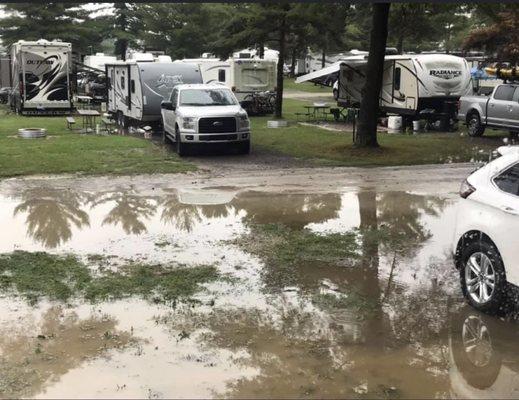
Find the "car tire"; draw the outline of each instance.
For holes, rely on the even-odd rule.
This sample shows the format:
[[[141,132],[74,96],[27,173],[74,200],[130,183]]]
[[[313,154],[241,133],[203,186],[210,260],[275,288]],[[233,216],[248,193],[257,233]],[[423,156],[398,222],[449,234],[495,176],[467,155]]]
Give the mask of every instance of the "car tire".
[[[338,99],[338,90],[334,89],[333,92],[333,97],[336,102]]]
[[[506,302],[508,285],[504,265],[498,250],[493,244],[483,240],[470,244],[463,249],[461,257],[460,270],[460,281],[463,294],[471,306],[480,311],[494,314],[506,310],[507,306]]]
[[[496,337],[491,337],[500,331],[495,332],[498,320],[491,316],[479,313],[475,310],[468,311],[463,309],[452,314],[450,318],[450,333],[452,357],[456,368],[468,384],[473,387],[480,390],[485,390],[494,385],[499,375],[502,365],[502,354],[496,346]]]
[[[175,139],[175,145],[177,154],[181,157],[188,155],[188,144],[184,143],[182,143],[180,137],[180,133],[177,126],[176,130]]]
[[[481,123],[480,117],[478,113],[474,112],[470,114],[469,115],[467,119],[468,131],[469,136],[474,137],[479,137],[483,135],[485,130],[485,128]]]

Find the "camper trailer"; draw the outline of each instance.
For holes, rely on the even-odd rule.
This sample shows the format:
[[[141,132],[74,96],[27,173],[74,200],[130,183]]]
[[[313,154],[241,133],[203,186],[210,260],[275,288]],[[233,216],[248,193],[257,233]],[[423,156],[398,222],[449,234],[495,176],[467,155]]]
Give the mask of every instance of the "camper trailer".
[[[115,56],[109,56],[102,53],[97,53],[94,55],[86,55],[83,60],[83,65],[90,68],[98,70],[104,72],[106,64],[113,63],[117,60]]]
[[[419,55],[393,55],[385,57],[382,89],[380,95],[380,107],[382,111],[401,115],[411,119],[420,119],[437,120],[447,122],[455,119],[456,107],[459,97],[472,93],[472,85],[470,69],[465,59],[454,56],[442,54],[431,54]],[[366,80],[366,72],[367,56],[357,56],[351,59],[345,59],[323,70],[300,77],[296,82],[322,80],[324,75],[338,73],[339,80],[337,101],[339,106],[348,107],[358,107],[361,101],[363,88]]]
[[[10,107],[17,112],[28,115],[49,114],[65,114],[71,112],[72,106],[70,81],[71,71],[71,44],[59,41],[47,41],[42,39],[37,41],[18,41],[11,46],[11,84]]]
[[[185,83],[202,83],[202,77],[198,65],[189,63],[120,61],[112,64],[106,64],[107,88],[107,96],[108,100],[107,109],[116,119],[119,126],[126,127],[131,124],[137,124],[141,122],[152,124],[159,123],[161,119],[161,103],[164,99],[168,99],[175,85]]]
[[[175,62],[182,62],[195,63],[199,65],[202,75],[204,83],[218,83],[229,87],[235,94],[242,107],[252,114],[259,114],[271,112],[274,101],[274,94],[276,86],[276,62],[272,60],[255,59],[253,58],[239,59],[231,58],[225,61],[222,61],[215,58],[201,58],[197,59],[190,59],[178,60]]]

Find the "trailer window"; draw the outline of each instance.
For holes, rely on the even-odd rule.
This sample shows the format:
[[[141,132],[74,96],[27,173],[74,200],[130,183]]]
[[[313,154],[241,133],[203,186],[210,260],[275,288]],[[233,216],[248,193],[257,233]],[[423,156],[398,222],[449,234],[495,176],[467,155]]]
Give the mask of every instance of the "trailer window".
[[[268,71],[265,69],[256,69],[248,68],[242,70],[242,79],[244,85],[253,87],[254,86],[259,87],[268,86]]]
[[[218,81],[221,82],[225,82],[226,80],[226,73],[225,69],[219,69],[218,74]]]
[[[125,81],[124,76],[121,76],[121,87],[124,91],[125,87]]]
[[[495,93],[494,95],[494,99],[499,100],[510,101],[512,100],[515,89],[515,87],[507,85],[502,85],[497,88]]]
[[[135,93],[135,80],[132,79],[130,82],[130,86],[132,94],[133,93]]]
[[[394,90],[400,90],[401,78],[401,68],[399,67],[394,69]]]

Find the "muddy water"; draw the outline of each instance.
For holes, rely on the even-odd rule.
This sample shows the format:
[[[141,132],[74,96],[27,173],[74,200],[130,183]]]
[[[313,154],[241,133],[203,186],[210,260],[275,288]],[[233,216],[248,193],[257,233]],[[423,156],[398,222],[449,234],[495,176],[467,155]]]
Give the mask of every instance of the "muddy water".
[[[156,398],[171,397],[354,397],[358,398],[515,397],[519,396],[519,362],[515,334],[519,326],[480,315],[463,306],[450,254],[456,203],[456,186],[420,185],[420,193],[377,186],[312,192],[299,187],[269,192],[218,186],[140,190],[138,185],[122,189],[98,188],[91,190],[56,185],[51,181],[35,184],[4,187],[0,193],[0,252],[23,250],[62,253],[111,255],[115,265],[128,259],[152,262],[172,262],[191,266],[212,264],[235,279],[208,284],[196,295],[199,305],[184,304],[174,308],[134,298],[91,305],[76,299],[65,304],[42,300],[34,306],[10,294],[0,293],[0,397],[74,398],[79,397]],[[282,223],[294,231],[305,229],[324,235],[355,230],[380,232],[372,236],[359,235],[359,261],[356,266],[302,263],[283,277],[283,266],[273,265],[237,243],[256,224]]]

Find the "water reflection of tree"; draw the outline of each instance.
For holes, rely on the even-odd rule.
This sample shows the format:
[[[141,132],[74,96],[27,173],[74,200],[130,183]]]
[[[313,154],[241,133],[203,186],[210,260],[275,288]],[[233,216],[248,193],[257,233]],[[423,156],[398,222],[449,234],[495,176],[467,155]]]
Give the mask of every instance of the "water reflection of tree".
[[[126,234],[141,234],[147,231],[146,225],[144,220],[151,218],[156,212],[156,203],[153,197],[137,195],[134,191],[114,191],[98,194],[90,203],[92,207],[96,207],[102,204],[114,202],[115,205],[103,220],[103,224],[121,225]]]
[[[234,211],[233,208],[225,204],[203,205],[198,205],[181,203],[177,194],[173,193],[162,198],[160,204],[162,208],[161,221],[164,223],[170,224],[183,231],[191,232],[196,224],[202,222],[204,218],[207,219],[226,218]]]
[[[49,383],[56,382],[69,371],[76,368],[88,360],[103,355],[111,349],[124,347],[132,342],[130,333],[116,331],[116,321],[112,318],[96,316],[81,320],[75,312],[68,312],[60,307],[53,307],[41,315],[41,325],[25,327],[14,332],[7,326],[0,329],[0,395],[10,398],[32,397],[41,393]]]
[[[262,224],[275,223],[281,223],[293,229],[300,229],[312,222],[318,223],[336,217],[341,206],[341,199],[340,195],[335,193],[321,194],[298,194],[268,193],[252,192],[250,191],[239,195],[230,203],[238,210],[244,209],[247,213],[245,220],[250,223]]]
[[[22,201],[14,210],[15,215],[22,212],[26,212],[27,216],[26,221],[28,234],[35,240],[41,243],[46,247],[50,248],[54,248],[71,239],[72,233],[72,226],[79,228],[89,225],[89,215],[81,208],[89,197],[86,193],[65,189],[38,188],[25,190],[21,195]]]

